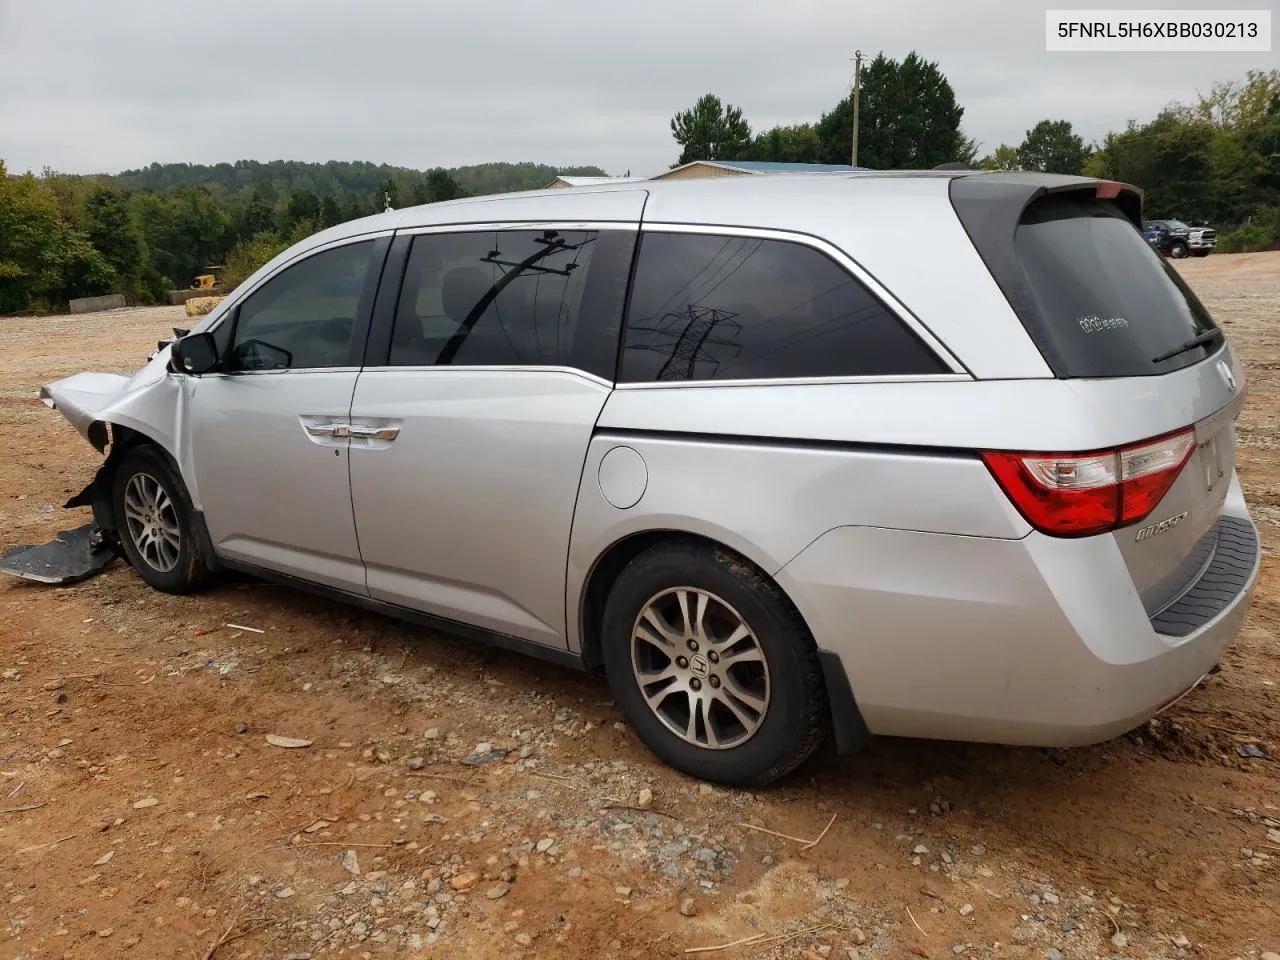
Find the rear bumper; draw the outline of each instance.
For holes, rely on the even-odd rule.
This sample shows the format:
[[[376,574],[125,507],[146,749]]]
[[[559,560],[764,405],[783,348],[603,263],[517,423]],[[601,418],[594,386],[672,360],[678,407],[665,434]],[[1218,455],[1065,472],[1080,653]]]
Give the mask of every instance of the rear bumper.
[[[1234,478],[1223,512],[1236,520],[1236,531],[1252,534],[1252,558],[1236,550],[1231,562],[1248,567],[1224,595],[1179,637],[1157,631],[1132,583],[1113,536],[1064,541],[1034,533],[1017,541],[846,526],[826,533],[778,573],[778,580],[803,613],[821,649],[840,658],[867,729],[876,734],[1045,746],[1069,746],[1100,742],[1133,729],[1178,698],[1214,667],[1241,627],[1258,577],[1260,550],[1238,483]]]

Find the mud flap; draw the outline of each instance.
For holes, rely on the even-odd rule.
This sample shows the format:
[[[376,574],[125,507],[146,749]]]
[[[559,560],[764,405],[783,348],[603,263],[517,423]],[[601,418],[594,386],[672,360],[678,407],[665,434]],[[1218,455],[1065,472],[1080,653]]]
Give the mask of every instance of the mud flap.
[[[73,530],[60,532],[55,540],[39,545],[24,545],[11,548],[0,559],[0,572],[38,582],[50,584],[66,584],[85,579],[101,571],[115,559],[116,554],[95,523],[91,522]]]
[[[823,673],[829,701],[833,731],[837,754],[843,756],[854,754],[866,746],[871,736],[854,698],[848,676],[840,657],[837,653],[819,649],[818,654]]]

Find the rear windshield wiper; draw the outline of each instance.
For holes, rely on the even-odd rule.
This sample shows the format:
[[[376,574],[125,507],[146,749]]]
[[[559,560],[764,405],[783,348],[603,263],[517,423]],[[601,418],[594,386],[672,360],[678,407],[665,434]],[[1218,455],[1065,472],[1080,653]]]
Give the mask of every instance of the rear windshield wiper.
[[[1152,363],[1159,363],[1196,348],[1213,342],[1224,337],[1221,328],[1214,327],[1185,342],[1179,346],[1157,356],[1153,358]]]

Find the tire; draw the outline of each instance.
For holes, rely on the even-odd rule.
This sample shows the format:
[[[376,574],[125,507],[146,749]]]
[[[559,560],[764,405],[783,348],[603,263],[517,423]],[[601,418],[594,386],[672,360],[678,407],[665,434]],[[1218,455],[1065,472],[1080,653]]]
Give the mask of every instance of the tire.
[[[1172,244],[1170,248],[1170,256],[1175,259],[1181,259],[1186,257],[1189,252],[1189,248],[1187,244],[1181,241],[1177,241]]]
[[[130,563],[148,585],[163,592],[177,594],[190,593],[206,585],[212,579],[205,558],[198,545],[193,521],[194,509],[181,477],[167,456],[157,447],[148,444],[134,448],[125,454],[113,480],[112,498],[120,543]],[[163,531],[159,537],[152,535],[157,531]]]
[[[1193,255],[1197,257],[1204,257],[1208,256],[1211,252],[1211,248],[1203,248],[1201,249],[1197,249],[1192,251]]]
[[[821,742],[828,728],[828,702],[815,642],[799,614],[775,584],[752,565],[728,551],[694,543],[670,542],[652,547],[625,566],[608,595],[602,618],[602,658],[616,704],[644,744],[668,765],[697,778],[734,787],[762,786],[787,774],[808,758]],[[653,677],[647,683],[640,678],[641,670]],[[655,626],[665,626],[667,639]],[[651,640],[634,639],[641,632]]]

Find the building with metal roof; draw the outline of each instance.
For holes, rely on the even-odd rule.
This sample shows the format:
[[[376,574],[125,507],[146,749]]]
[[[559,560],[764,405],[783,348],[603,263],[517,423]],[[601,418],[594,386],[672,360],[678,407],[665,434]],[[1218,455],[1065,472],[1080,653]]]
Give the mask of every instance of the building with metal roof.
[[[698,160],[681,165],[650,178],[654,180],[683,179],[718,176],[776,174],[783,173],[848,173],[866,169],[845,164],[828,164],[762,161],[706,161]]]
[[[545,189],[590,186],[597,186],[605,184],[635,182],[645,178],[635,177],[585,176],[565,175],[559,175],[543,187]]]

